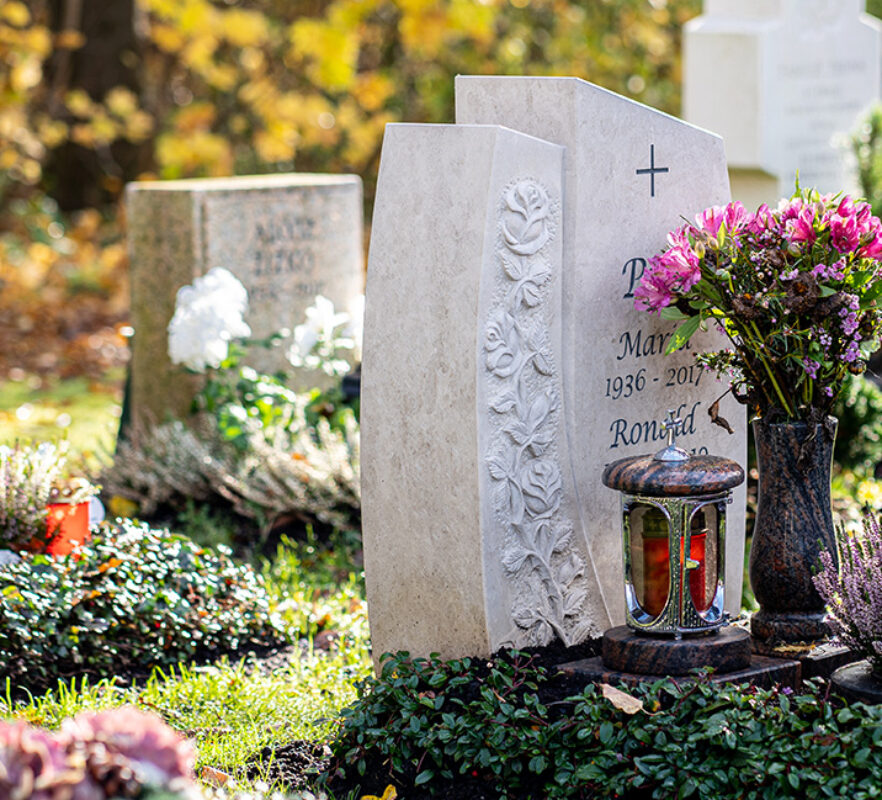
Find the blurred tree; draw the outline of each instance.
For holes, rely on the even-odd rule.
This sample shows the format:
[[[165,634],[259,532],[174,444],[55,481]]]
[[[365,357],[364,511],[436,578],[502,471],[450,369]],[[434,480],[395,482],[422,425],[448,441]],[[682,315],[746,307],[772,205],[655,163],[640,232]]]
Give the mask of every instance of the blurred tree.
[[[74,128],[72,135],[53,151],[45,170],[51,181],[50,191],[63,210],[102,206],[119,194],[125,182],[134,178],[149,165],[149,151],[144,142],[137,144],[124,138],[102,136],[102,120],[97,119],[91,127],[76,127],[76,114],[66,102],[75,97],[84,108],[87,102],[99,103],[107,97],[120,111],[135,110],[140,89],[136,71],[139,43],[134,29],[135,0],[48,0],[49,26],[56,44],[44,74],[47,108],[52,118]],[[116,133],[113,125],[103,124],[106,133]]]
[[[208,0],[137,0],[146,17],[147,50],[144,101],[159,122],[155,153],[161,177],[173,177],[281,170],[356,172],[363,175],[370,197],[384,128],[387,121],[446,122],[453,120],[453,78],[457,73],[577,75],[672,113],[679,109],[679,54],[681,24],[700,10],[700,0],[600,0],[588,4],[564,0],[263,0],[212,2]]]

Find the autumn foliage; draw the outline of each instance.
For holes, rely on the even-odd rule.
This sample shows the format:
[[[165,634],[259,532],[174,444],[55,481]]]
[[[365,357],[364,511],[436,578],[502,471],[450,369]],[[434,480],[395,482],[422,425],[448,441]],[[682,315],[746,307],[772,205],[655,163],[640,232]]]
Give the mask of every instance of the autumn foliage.
[[[679,46],[682,23],[700,11],[700,0],[339,0],[113,0],[115,31],[108,16],[99,38],[87,4],[74,0],[0,0],[0,269],[5,286],[0,303],[0,328],[6,336],[16,329],[33,330],[47,303],[53,316],[70,301],[91,335],[100,330],[109,342],[125,322],[125,263],[121,222],[111,208],[126,181],[142,177],[175,178],[284,171],[354,172],[364,176],[370,203],[384,127],[390,121],[450,122],[453,117],[453,77],[457,74],[547,74],[579,76],[675,114],[679,105]],[[82,332],[53,326],[51,336],[73,341]],[[82,209],[82,205],[97,205],[95,188],[112,210]],[[51,198],[61,199],[64,209],[81,208],[79,215],[61,214]],[[99,299],[100,310],[84,304],[86,296]]]

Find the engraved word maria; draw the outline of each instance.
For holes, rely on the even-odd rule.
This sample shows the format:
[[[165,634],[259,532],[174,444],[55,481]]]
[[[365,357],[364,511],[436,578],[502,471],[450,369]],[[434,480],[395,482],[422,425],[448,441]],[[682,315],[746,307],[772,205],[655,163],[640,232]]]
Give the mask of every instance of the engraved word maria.
[[[562,436],[560,381],[548,339],[552,310],[549,298],[552,273],[546,249],[558,230],[559,204],[535,179],[518,179],[506,186],[499,207],[496,253],[501,267],[485,331],[484,348],[491,431],[487,469],[496,486],[493,496],[494,522],[504,526],[502,564],[512,590],[512,629],[501,644],[512,646],[542,646],[557,637],[567,645],[577,643],[595,632],[579,614],[587,597],[586,562],[574,544],[573,527],[561,511],[563,485],[558,443]]]

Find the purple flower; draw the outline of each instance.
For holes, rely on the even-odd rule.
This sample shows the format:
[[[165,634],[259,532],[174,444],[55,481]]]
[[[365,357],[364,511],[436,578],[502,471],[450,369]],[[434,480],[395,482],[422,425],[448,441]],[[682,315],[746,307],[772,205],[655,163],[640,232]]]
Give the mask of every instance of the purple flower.
[[[841,528],[836,533],[838,556],[825,550],[820,553],[820,570],[813,579],[816,588],[826,604],[836,636],[841,642],[869,660],[875,674],[882,675],[882,536],[878,519],[872,513],[864,516],[863,533],[850,533]]]

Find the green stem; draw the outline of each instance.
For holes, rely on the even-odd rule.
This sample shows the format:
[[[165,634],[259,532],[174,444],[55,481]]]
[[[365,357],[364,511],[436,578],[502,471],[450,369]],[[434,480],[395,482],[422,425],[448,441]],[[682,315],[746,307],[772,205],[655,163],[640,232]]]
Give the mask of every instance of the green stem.
[[[759,359],[763,365],[771,381],[777,395],[785,411],[790,419],[794,416],[778,382],[775,377],[771,367],[763,355],[759,351],[757,347],[757,354]],[[762,342],[762,337],[752,320],[750,326],[759,341]]]

